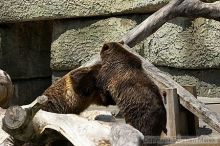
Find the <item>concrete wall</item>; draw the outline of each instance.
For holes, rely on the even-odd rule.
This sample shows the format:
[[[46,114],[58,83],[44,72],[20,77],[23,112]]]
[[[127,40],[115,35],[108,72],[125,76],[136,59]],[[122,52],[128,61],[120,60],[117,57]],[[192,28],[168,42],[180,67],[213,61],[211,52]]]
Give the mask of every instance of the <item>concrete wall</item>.
[[[0,68],[4,69],[11,75],[17,89],[12,104],[17,103],[21,104],[29,102],[42,93],[44,89],[51,84],[51,74],[54,79],[58,78],[68,71],[77,67],[89,60],[91,56],[99,52],[103,43],[110,41],[117,41],[127,32],[145,19],[151,14],[166,4],[170,0],[119,0],[115,1],[111,0],[101,0],[96,2],[83,0],[78,1],[72,0],[66,1],[56,0],[40,1],[9,0],[0,2]],[[139,54],[148,59],[155,65],[182,85],[188,84],[197,86],[199,96],[219,97],[220,93],[220,80],[219,76],[220,70],[220,23],[215,21],[201,18],[196,19],[182,18],[176,18],[162,26],[158,31],[143,41],[134,48]]]
[[[15,86],[15,93],[10,103],[13,104],[25,104],[30,103],[33,99],[41,94],[51,83],[50,55],[51,41],[52,27],[52,23],[48,21],[43,21],[39,22],[23,22],[17,23],[1,24],[0,27],[1,40],[0,47],[1,52],[0,55],[0,60],[1,64],[0,68],[6,71],[10,75]]]

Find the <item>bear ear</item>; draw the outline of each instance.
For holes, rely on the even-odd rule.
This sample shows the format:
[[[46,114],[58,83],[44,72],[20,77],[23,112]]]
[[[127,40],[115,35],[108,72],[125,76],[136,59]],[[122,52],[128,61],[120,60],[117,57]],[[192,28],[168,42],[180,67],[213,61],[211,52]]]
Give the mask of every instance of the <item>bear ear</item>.
[[[108,44],[104,44],[102,48],[101,53],[102,53],[107,50],[109,49],[109,45]]]
[[[73,88],[74,92],[80,96],[87,97],[91,95],[94,91],[96,87],[95,84],[96,81],[92,71],[90,70],[83,70],[83,67],[81,71],[74,72],[70,74],[71,78],[73,82]]]
[[[124,45],[125,44],[123,40],[122,39],[119,43],[118,41],[119,44]]]

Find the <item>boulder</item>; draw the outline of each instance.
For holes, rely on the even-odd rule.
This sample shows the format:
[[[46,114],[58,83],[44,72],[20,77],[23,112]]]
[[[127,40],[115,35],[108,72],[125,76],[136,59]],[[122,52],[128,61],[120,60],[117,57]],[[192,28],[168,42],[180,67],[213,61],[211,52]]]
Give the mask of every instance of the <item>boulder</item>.
[[[101,49],[104,42],[113,41],[119,41],[124,34],[129,30],[133,28],[137,23],[136,19],[139,17],[129,18],[120,18],[112,17],[105,19],[94,19],[90,18],[86,19],[77,19],[57,21],[54,24],[53,36],[53,40],[51,48],[51,68],[54,70],[70,70],[78,67],[90,59],[94,55],[100,52]],[[140,48],[140,45],[135,48]]]
[[[176,18],[162,26],[161,28],[149,37],[144,41],[144,57],[148,58],[152,63],[158,66],[165,66],[184,69],[201,69],[216,68],[220,68],[220,42],[219,44],[220,36],[220,22],[212,20],[201,18],[196,19],[182,18]]]

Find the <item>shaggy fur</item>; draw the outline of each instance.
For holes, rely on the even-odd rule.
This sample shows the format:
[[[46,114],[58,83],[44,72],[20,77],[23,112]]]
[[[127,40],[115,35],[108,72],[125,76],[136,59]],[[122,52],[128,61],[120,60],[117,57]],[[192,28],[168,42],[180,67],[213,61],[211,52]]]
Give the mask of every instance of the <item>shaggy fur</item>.
[[[141,61],[138,57],[129,52],[119,43],[112,42],[104,44],[100,54],[102,61],[102,66],[97,77],[98,82],[97,84],[102,91],[106,94],[104,95],[110,95],[119,107],[120,110],[123,114],[127,123],[131,124],[134,127],[140,131],[145,135],[159,136],[163,130],[166,134],[166,111],[158,88],[150,79],[144,72]]]
[[[68,73],[63,77],[51,85],[43,94],[44,95],[48,96],[48,100],[47,104],[44,105],[42,109],[46,111],[67,114],[65,113],[79,114],[92,104],[102,105],[106,106],[109,105],[113,105],[116,103],[110,98],[112,97],[105,97],[96,86],[96,77],[101,66],[100,64],[90,67],[78,68],[80,69],[73,70]]]

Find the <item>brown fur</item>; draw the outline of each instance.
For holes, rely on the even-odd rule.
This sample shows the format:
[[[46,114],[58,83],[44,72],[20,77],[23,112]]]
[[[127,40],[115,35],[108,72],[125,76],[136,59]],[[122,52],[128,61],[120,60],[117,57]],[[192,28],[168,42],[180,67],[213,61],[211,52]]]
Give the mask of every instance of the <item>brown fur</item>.
[[[80,69],[73,70],[68,73],[63,77],[51,85],[43,94],[44,95],[48,96],[48,100],[47,104],[44,105],[42,109],[46,111],[58,113],[69,113],[78,114],[86,109],[89,105],[93,104],[102,105],[106,106],[112,104],[114,105],[116,103],[110,98],[105,98],[98,88],[96,86],[96,76],[101,66],[100,64],[90,67],[78,68]]]
[[[99,88],[102,89],[105,94],[110,95],[119,107],[125,118],[126,122],[130,124],[140,131],[145,135],[159,136],[162,131],[166,132],[166,111],[158,88],[150,79],[144,72],[141,61],[138,57],[129,52],[119,43],[111,42],[104,45],[100,53],[102,61],[102,66],[97,77]]]

